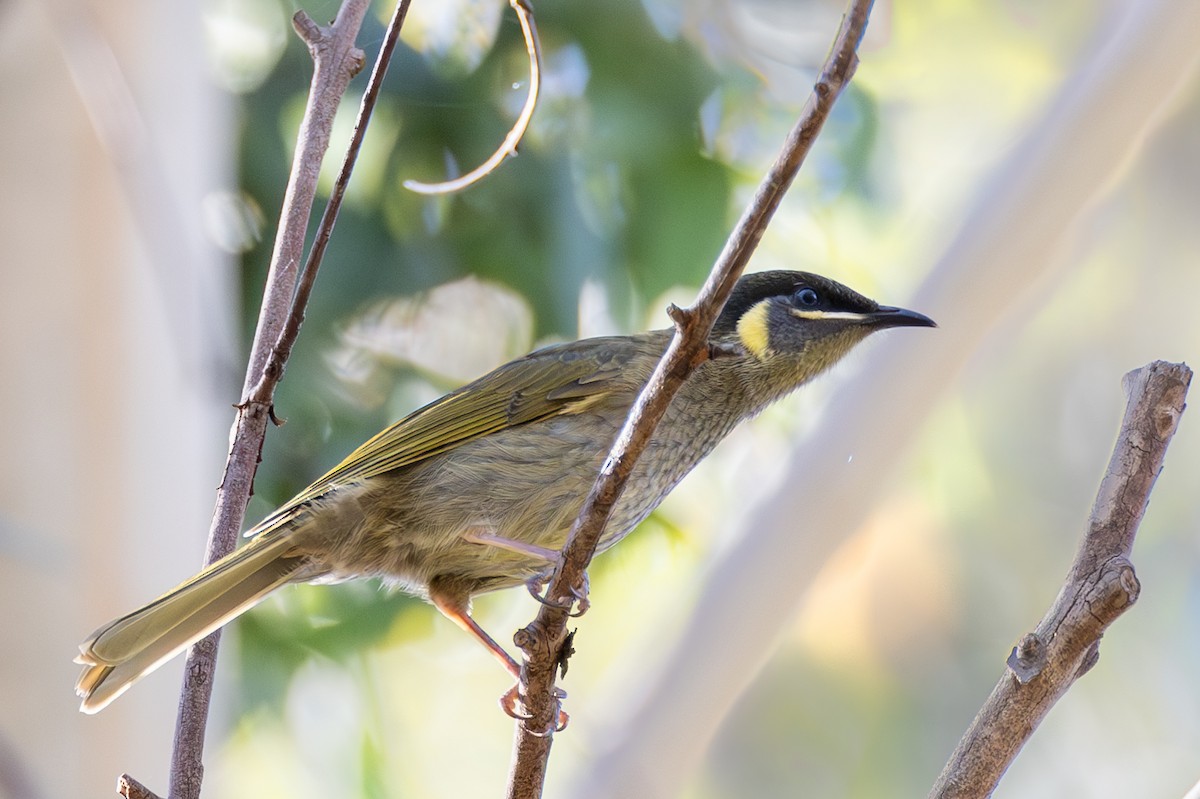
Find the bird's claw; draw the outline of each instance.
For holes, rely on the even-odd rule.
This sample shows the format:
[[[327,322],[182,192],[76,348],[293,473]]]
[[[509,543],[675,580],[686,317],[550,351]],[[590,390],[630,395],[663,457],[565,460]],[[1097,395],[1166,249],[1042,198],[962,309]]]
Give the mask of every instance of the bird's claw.
[[[581,586],[577,587],[572,586],[571,592],[575,599],[577,610],[572,615],[577,617],[583,615],[590,607],[589,595],[590,591],[590,584],[587,572],[585,571],[582,576],[582,582]]]
[[[499,703],[502,710],[510,717],[516,720],[523,721],[529,721],[533,716],[518,711],[519,699],[519,684],[512,687],[499,698]]]
[[[499,698],[500,708],[510,717],[516,720],[523,721],[531,720],[532,716],[525,712],[519,694],[520,685],[516,684]],[[565,691],[556,687],[553,694],[556,707],[555,720],[543,730],[530,732],[536,737],[545,737],[565,730],[569,722],[569,715],[561,708],[561,702],[567,695]]]
[[[586,571],[583,575],[583,584],[580,588],[572,587],[570,592],[574,600],[567,606],[550,600],[544,595],[543,590],[550,580],[552,575],[540,575],[530,579],[526,583],[527,590],[535,600],[544,605],[568,611],[569,617],[580,617],[590,608],[589,593],[589,581]],[[575,610],[570,610],[571,606],[575,606]]]

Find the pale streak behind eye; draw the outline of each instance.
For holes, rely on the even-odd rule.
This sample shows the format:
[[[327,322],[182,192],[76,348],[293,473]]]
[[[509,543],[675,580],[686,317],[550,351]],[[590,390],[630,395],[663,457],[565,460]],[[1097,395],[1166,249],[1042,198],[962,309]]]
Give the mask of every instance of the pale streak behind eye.
[[[797,309],[789,309],[789,313],[798,318],[814,320],[831,320],[864,321],[868,318],[865,314],[855,312],[837,311],[822,311],[818,310],[810,311],[805,311]]]

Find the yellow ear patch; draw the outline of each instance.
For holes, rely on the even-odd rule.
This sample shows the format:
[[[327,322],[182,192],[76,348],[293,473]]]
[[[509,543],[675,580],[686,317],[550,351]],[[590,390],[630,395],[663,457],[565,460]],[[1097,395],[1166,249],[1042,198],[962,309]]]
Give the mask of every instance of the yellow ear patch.
[[[747,350],[757,358],[761,360],[770,354],[768,318],[770,300],[762,300],[738,318],[737,331],[740,342]]]

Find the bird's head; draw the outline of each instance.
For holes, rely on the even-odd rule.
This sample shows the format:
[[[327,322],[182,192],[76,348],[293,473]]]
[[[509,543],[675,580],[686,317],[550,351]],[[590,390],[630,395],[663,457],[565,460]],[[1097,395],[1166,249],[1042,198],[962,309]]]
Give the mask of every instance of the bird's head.
[[[750,356],[765,364],[790,364],[797,385],[832,366],[868,335],[882,329],[905,326],[936,327],[935,322],[925,315],[905,309],[881,305],[837,282],[811,273],[787,271],[772,271],[745,275],[738,282],[714,327],[714,338],[725,343],[737,344]]]

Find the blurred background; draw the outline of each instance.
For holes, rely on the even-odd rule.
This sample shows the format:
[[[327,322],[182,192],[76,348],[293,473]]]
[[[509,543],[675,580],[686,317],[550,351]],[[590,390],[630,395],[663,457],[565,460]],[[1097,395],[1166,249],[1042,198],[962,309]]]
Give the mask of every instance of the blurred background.
[[[658,754],[628,719],[648,708],[667,720],[704,712],[705,696],[658,704],[655,683],[691,679],[684,627],[706,624],[701,598],[755,534],[753,510],[830,476],[783,466],[826,425],[857,426],[837,410],[862,400],[862,424],[897,431],[879,447],[825,453],[853,483],[856,462],[887,463],[855,486],[847,523],[814,526],[793,512],[788,532],[808,553],[787,596],[730,591],[726,603],[768,631],[762,651],[726,651],[744,676],[713,709],[688,768],[660,775],[681,796],[922,796],[1001,672],[1009,650],[1053,601],[1081,535],[1121,417],[1121,375],[1152,360],[1199,359],[1200,101],[1193,54],[1170,47],[1173,31],[1198,29],[1197,4],[924,0],[876,7],[858,71],[750,267],[818,270],[882,301],[928,312],[942,328],[879,336],[832,373],[738,431],[626,542],[596,562],[566,687],[573,723],[553,747],[547,796],[606,795],[602,764]],[[95,718],[76,713],[74,645],[97,625],[163,592],[198,568],[310,73],[309,56],[289,28],[295,6],[275,0],[208,0],[195,4],[18,1],[0,4],[0,205],[5,256],[0,278],[0,601],[6,645],[0,660],[0,797],[106,796],[123,770],[164,794],[182,658],[169,663]],[[843,9],[841,3],[768,0],[541,0],[535,7],[543,47],[544,93],[519,156],[464,193],[432,200],[401,189],[403,179],[436,180],[470,170],[498,145],[526,98],[528,64],[512,10],[497,0],[415,0],[275,409],[288,424],[269,431],[247,523],[262,517],[387,423],[489,368],[547,341],[666,326],[665,304],[689,302],[805,100]],[[207,754],[206,795],[221,797],[461,797],[499,794],[508,769],[512,723],[495,705],[510,681],[475,644],[423,603],[362,583],[282,590],[225,635]],[[1200,421],[1185,413],[1133,551],[1144,593],[1105,638],[1100,663],[1052,711],[1001,784],[997,797],[1182,796],[1200,776],[1200,509]],[[484,596],[475,615],[502,642],[536,613],[524,591]],[[888,385],[856,392],[885,363],[920,376],[920,402],[894,403]],[[322,192],[328,191],[366,77],[359,76],[341,113]],[[376,3],[358,41],[373,60],[391,7]],[[333,1],[303,5],[318,22],[334,17]]]

